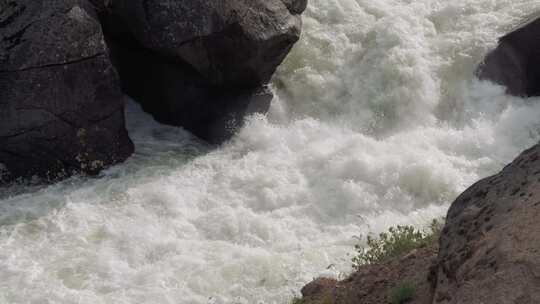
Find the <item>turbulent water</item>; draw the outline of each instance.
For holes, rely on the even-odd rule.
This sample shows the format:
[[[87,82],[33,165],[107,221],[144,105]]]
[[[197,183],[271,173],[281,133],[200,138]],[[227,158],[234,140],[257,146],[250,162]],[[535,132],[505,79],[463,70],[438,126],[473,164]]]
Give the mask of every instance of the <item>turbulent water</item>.
[[[353,246],[361,234],[380,231],[396,223],[422,225],[433,218],[443,216],[451,201],[473,181],[500,170],[504,164],[540,138],[540,100],[506,97],[503,88],[473,78],[474,68],[496,43],[496,38],[521,23],[529,14],[540,7],[539,1],[513,0],[312,0],[304,18],[304,35],[273,80],[277,96],[268,116],[251,117],[235,139],[218,149],[205,145],[182,130],[155,124],[132,101],[128,105],[129,129],[138,151],[127,163],[110,169],[97,179],[75,178],[49,187],[21,185],[0,190],[0,303],[212,303],[287,303],[307,281],[319,275],[339,277],[348,274]]]

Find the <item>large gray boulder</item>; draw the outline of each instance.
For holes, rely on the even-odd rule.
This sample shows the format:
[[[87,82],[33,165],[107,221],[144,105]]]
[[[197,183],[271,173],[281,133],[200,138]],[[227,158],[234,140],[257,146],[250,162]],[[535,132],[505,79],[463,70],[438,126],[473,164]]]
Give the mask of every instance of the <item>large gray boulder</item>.
[[[305,0],[298,1],[262,0],[113,0],[109,7],[108,29],[114,31],[122,30],[130,34],[143,47],[163,56],[171,57],[188,63],[212,84],[247,87],[260,85],[268,82],[295,42],[299,39],[302,18],[288,10],[288,6],[296,13],[305,7]]]
[[[540,144],[523,153],[500,173],[478,182],[458,197],[449,210],[446,225],[441,236],[434,304],[471,304],[486,303],[495,304],[518,303],[540,303]]]
[[[301,22],[300,14],[307,5],[306,0],[118,0],[110,1],[94,0],[100,10],[108,42],[113,54],[112,58],[120,73],[124,90],[135,99],[160,122],[182,126],[208,141],[219,142],[231,135],[234,131],[216,134],[212,130],[233,130],[240,126],[244,115],[253,112],[266,112],[273,96],[265,87],[278,67],[300,36]],[[231,121],[225,117],[235,117]]]
[[[106,166],[125,160],[133,151],[133,146],[125,130],[123,112],[123,97],[117,75],[111,64],[98,18],[93,7],[85,0],[48,1],[44,0],[0,0],[0,164],[2,181],[6,181],[21,177],[41,176],[52,180],[77,172],[96,173]]]
[[[506,86],[509,94],[521,96],[536,96],[540,94],[540,56],[538,56],[540,51],[540,19],[533,19],[532,21],[525,23],[515,30],[501,38],[498,47],[488,54],[484,61],[480,66],[477,73],[479,78],[493,81],[494,82]]]

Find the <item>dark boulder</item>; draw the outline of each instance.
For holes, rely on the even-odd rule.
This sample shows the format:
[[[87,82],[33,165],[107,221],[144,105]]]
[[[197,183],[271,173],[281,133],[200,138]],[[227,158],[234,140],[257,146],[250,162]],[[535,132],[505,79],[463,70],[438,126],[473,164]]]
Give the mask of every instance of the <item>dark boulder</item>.
[[[108,5],[98,4],[108,41],[113,54],[112,58],[120,73],[124,90],[136,100],[160,122],[182,126],[208,141],[219,142],[228,136],[214,136],[214,130],[240,127],[243,115],[253,111],[264,112],[269,106],[272,95],[265,87],[300,35],[301,21],[299,14],[306,6],[306,0],[189,0],[170,1],[166,0],[114,0]],[[232,121],[225,117],[236,117]]]
[[[111,32],[129,33],[142,46],[157,53],[157,55],[172,57],[188,63],[213,85],[248,86],[255,86],[267,83],[300,35],[301,18],[290,13],[285,3],[279,0],[182,0],[175,1],[165,0],[116,0],[111,2],[109,9],[110,15],[104,18],[107,30]],[[292,8],[301,1],[287,1]]]
[[[540,95],[540,19],[536,19],[527,23],[517,29],[501,38],[499,44],[495,50],[488,54],[484,61],[480,66],[477,73],[480,79],[490,80],[496,83],[506,86],[509,94],[521,96],[535,96]]]
[[[85,0],[46,1],[42,0],[0,0],[0,165],[3,181],[21,177],[39,176],[53,180],[76,172],[95,174],[106,166],[125,160],[133,151],[133,145],[128,136],[124,125],[123,98],[116,72],[111,64],[99,22],[93,7]]]
[[[306,0],[282,0],[282,1],[286,6],[292,14],[301,14],[307,7],[308,1]]]

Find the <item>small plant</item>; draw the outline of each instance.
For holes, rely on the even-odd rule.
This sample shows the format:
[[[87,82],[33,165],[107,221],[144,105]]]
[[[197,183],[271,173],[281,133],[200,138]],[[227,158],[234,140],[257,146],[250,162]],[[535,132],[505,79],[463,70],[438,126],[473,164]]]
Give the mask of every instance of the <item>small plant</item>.
[[[408,282],[404,282],[399,285],[393,289],[391,290],[390,299],[390,303],[393,304],[403,304],[413,299],[414,296],[416,291],[415,287],[412,283]]]
[[[291,304],[304,304],[304,300],[301,298],[296,297],[292,299]]]
[[[428,227],[428,231],[425,234],[425,239],[427,243],[428,244],[432,244],[438,241],[440,237],[445,224],[445,220],[446,219],[443,218],[439,219],[434,219],[430,224]]]
[[[378,238],[367,235],[367,246],[355,245],[357,255],[352,258],[353,266],[356,269],[364,265],[386,262],[391,259],[397,257],[414,249],[421,248],[434,243],[438,240],[443,226],[444,221],[438,220],[434,220],[429,226],[428,231],[421,231],[416,229],[412,226],[398,226],[389,228],[388,232],[380,233]]]

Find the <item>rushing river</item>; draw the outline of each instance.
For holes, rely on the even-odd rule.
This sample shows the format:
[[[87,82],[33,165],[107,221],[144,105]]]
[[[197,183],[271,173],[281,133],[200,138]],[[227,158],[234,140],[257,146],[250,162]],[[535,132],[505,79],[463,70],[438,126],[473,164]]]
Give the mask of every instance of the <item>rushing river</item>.
[[[444,214],[452,200],[471,183],[501,169],[503,165],[540,138],[540,100],[506,97],[503,88],[474,79],[473,71],[486,53],[496,45],[496,38],[516,26],[540,7],[539,0],[312,0],[304,17],[304,35],[276,75],[273,84],[277,96],[268,115],[252,117],[234,139],[216,150],[180,129],[157,125],[132,102],[127,105],[128,128],[137,148],[136,154],[123,165],[115,166],[96,179],[76,177],[49,187],[26,185],[0,189],[0,303],[168,304],[287,303],[302,285],[319,275],[342,277],[351,271],[351,256],[357,237],[398,223],[420,225]]]

